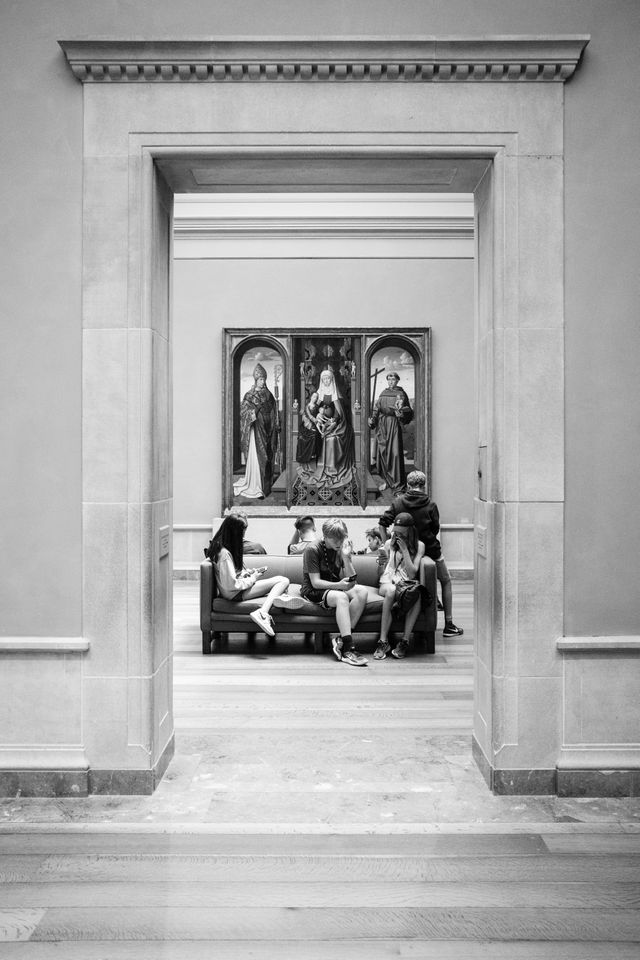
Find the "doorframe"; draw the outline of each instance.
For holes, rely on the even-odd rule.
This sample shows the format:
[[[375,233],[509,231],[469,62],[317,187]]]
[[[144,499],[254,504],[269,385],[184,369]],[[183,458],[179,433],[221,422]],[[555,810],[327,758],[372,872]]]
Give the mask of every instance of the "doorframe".
[[[500,792],[551,792],[561,740],[561,665],[554,643],[562,635],[564,459],[562,82],[573,72],[587,41],[585,37],[463,41],[344,41],[308,42],[228,41],[223,49],[215,44],[74,42],[62,44],[75,75],[85,83],[83,306],[83,634],[89,641],[82,674],[85,742],[94,790],[117,780],[119,792],[151,792],[174,751],[171,688],[171,557],[162,551],[162,530],[171,524],[171,191],[159,167],[224,151],[252,160],[315,155],[337,164],[346,154],[392,165],[406,155],[491,160],[490,172],[478,186],[476,200],[476,394],[478,401],[478,485],[475,506],[476,552],[474,756],[492,788]],[[202,134],[180,113],[181,93],[218,80],[243,88],[254,80],[271,103],[279,83],[298,82],[302,92],[326,81],[361,82],[375,132],[272,130],[222,128]],[[430,104],[451,103],[452,78],[460,91],[479,90],[488,112],[447,129],[399,131],[377,109],[376,82],[400,82],[404,92],[426,79]],[[548,151],[528,152],[527,141],[549,141]],[[543,470],[537,450],[542,439],[548,447]],[[535,570],[540,564],[540,537],[545,550],[543,577]],[[545,725],[540,726],[539,696],[546,702]]]

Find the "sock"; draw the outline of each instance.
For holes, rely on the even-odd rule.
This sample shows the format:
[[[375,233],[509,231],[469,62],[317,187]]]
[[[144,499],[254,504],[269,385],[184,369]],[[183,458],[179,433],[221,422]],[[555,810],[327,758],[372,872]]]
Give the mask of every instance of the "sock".
[[[352,635],[343,635],[342,637],[343,645],[342,649],[344,653],[345,652],[351,649],[353,645]]]

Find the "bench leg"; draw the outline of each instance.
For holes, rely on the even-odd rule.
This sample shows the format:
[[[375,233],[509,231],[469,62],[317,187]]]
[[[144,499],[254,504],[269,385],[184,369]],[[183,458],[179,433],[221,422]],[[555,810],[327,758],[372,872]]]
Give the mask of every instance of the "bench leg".
[[[435,654],[435,631],[428,631],[424,633],[425,650],[427,654]]]
[[[228,646],[228,633],[220,631],[213,631],[211,635],[212,636],[211,651],[218,653],[223,651]]]
[[[317,631],[313,634],[314,652],[317,654],[322,654],[324,645],[323,643],[324,637],[324,633],[321,631]]]
[[[212,643],[213,635],[211,631],[202,631],[202,655],[210,655],[212,652]]]

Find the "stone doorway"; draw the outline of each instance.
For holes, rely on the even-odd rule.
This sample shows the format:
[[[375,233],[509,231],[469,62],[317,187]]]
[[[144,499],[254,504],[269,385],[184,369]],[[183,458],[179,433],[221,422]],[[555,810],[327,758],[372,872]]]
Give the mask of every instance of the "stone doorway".
[[[91,790],[151,791],[172,755],[171,568],[166,536],[171,527],[171,210],[175,189],[316,189],[446,189],[444,170],[454,167],[470,178],[476,202],[476,371],[477,409],[475,756],[490,785],[498,792],[551,792],[561,744],[561,666],[556,649],[563,616],[564,385],[563,341],[563,81],[573,72],[585,43],[584,37],[555,40],[248,42],[210,43],[64,43],[63,48],[85,92],[83,302],[84,635],[89,642],[82,669],[83,742]]]

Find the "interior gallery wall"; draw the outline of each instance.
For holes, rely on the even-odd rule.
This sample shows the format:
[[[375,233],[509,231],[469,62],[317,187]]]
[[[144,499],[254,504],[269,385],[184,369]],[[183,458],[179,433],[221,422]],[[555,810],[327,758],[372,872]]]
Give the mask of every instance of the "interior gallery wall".
[[[254,331],[286,327],[298,330],[308,327],[368,326],[386,331],[403,326],[424,326],[432,329],[432,495],[439,505],[443,522],[469,524],[473,515],[474,454],[473,267],[472,259],[234,259],[176,259],[174,267],[174,523],[179,524],[205,524],[223,510],[221,454],[225,425],[222,421],[222,352],[224,327],[236,327]]]

